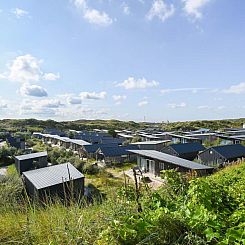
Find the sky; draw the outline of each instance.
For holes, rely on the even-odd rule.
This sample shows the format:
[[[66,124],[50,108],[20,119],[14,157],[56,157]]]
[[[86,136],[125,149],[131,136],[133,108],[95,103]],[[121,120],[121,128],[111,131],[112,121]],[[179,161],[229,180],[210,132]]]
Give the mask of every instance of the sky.
[[[7,0],[0,0],[0,118],[29,118],[62,120],[93,119],[111,119],[158,122],[167,121],[179,121],[209,119],[238,118],[245,117],[245,0],[232,1],[228,0],[58,0]]]

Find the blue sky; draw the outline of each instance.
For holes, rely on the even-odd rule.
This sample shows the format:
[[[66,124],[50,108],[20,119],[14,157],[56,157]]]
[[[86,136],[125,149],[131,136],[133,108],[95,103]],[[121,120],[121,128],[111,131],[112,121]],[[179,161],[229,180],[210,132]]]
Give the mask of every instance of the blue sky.
[[[245,2],[241,0],[232,1],[228,0],[65,0],[25,0],[19,1],[11,0],[9,1],[0,1],[0,28],[1,32],[0,51],[0,118],[31,118],[63,120],[86,119],[113,119],[143,121],[170,121],[204,119],[215,119],[244,117],[245,103]]]

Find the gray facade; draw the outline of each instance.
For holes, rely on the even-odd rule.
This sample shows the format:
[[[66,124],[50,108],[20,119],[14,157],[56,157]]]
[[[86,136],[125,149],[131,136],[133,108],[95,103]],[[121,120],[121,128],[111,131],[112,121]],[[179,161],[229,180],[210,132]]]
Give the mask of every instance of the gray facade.
[[[45,167],[48,165],[47,158],[47,152],[41,152],[37,153],[27,154],[25,155],[15,156],[15,166],[19,174],[22,174],[22,172]]]

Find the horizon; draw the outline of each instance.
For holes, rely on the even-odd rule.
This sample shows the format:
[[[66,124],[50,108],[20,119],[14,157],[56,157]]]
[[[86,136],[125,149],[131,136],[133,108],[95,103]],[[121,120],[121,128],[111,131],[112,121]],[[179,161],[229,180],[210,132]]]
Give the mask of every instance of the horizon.
[[[244,68],[245,44],[245,15],[245,2],[240,0],[233,2],[226,0],[139,0],[135,1],[95,0],[32,1],[28,0],[0,2],[0,26],[3,33],[0,48],[1,55],[0,62],[0,119],[29,119],[65,121],[84,120],[115,120],[141,122],[175,122],[236,119],[244,117],[245,101],[245,73]]]

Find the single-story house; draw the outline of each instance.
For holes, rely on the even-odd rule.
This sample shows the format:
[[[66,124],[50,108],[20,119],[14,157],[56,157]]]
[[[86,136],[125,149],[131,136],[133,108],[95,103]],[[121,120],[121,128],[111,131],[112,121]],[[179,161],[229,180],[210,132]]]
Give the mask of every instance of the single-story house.
[[[80,139],[70,139],[70,149],[74,151],[78,151],[82,146],[87,145],[92,145],[88,142]]]
[[[170,140],[160,140],[156,141],[145,141],[132,143],[133,145],[137,145],[139,149],[144,150],[154,150],[159,151],[163,150],[164,147],[170,142],[172,141]]]
[[[89,145],[84,145],[80,148],[78,150],[79,156],[83,158],[92,159],[96,159],[96,151],[101,147],[105,146],[110,147],[114,147],[119,145],[115,144],[91,144]]]
[[[141,171],[145,173],[150,173],[156,175],[154,176],[159,176],[162,170],[166,170],[175,169],[181,172],[184,172],[195,171],[200,175],[205,175],[212,172],[213,168],[199,163],[194,162],[181,158],[164,153],[158,151],[150,150],[130,150],[130,152],[137,154],[137,164]]]
[[[218,137],[216,138],[220,139],[220,145],[226,145],[235,144],[239,144],[241,143],[241,139],[237,136],[232,136],[222,135],[220,134],[216,136]]]
[[[34,169],[46,167],[48,165],[47,158],[47,152],[37,152],[39,153],[35,153],[27,154],[23,155],[15,156],[15,166],[19,174],[22,174],[22,172],[27,171]]]
[[[163,148],[162,151],[162,152],[182,158],[192,161],[193,160],[197,157],[198,153],[205,150],[206,149],[202,144],[195,142],[194,143],[174,144],[169,145]]]
[[[96,160],[99,161],[103,162],[107,164],[117,163],[132,162],[136,161],[136,157],[135,154],[132,153],[127,150],[139,149],[137,145],[117,146],[109,147],[105,145],[104,146],[100,146],[96,152]]]
[[[202,152],[198,155],[198,158],[205,164],[211,166],[217,166],[225,164],[240,159],[245,158],[245,148],[243,145],[239,144],[232,144],[230,145],[226,145],[211,147]]]
[[[201,139],[190,136],[181,135],[170,133],[169,134],[171,137],[172,142],[175,143],[188,143],[197,142],[202,143],[202,140]]]
[[[43,168],[33,170],[29,171],[23,172],[23,177],[27,192],[31,196],[43,200],[47,197],[54,197],[58,196],[63,198],[65,197],[69,197],[73,196],[77,198],[84,193],[84,175],[77,170],[72,164],[68,163],[63,164],[55,165]]]
[[[202,133],[198,134],[188,134],[184,136],[197,138],[199,139],[203,142],[208,141],[208,142],[212,142],[218,139],[218,136],[217,138],[216,133]]]

